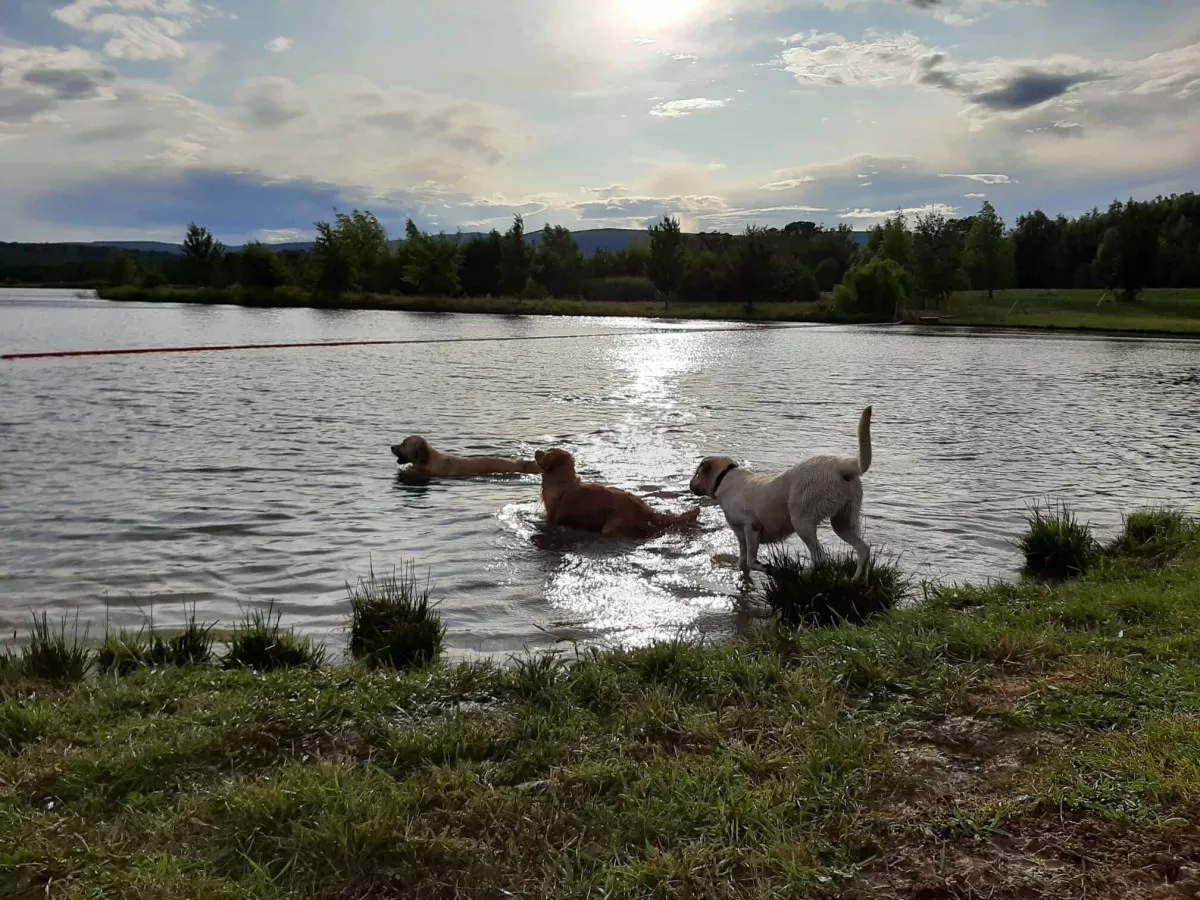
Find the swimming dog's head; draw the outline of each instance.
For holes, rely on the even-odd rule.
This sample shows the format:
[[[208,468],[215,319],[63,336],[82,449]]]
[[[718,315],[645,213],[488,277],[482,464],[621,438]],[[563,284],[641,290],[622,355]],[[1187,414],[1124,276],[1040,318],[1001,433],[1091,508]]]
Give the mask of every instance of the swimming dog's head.
[[[401,464],[408,463],[417,466],[427,465],[431,458],[432,453],[429,443],[421,436],[410,436],[401,443],[392,446],[391,450]]]

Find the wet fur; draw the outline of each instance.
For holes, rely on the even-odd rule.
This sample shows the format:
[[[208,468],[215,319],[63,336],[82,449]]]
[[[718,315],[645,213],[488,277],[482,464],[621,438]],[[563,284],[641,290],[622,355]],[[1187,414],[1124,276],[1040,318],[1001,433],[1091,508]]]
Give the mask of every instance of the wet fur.
[[[582,483],[577,474],[573,456],[560,448],[537,452],[536,459],[542,470],[542,499],[549,524],[613,536],[645,537],[674,526],[690,526],[698,522],[699,508],[679,515],[658,512],[640,498],[621,490],[603,485]]]
[[[827,518],[836,534],[853,548],[858,558],[855,580],[862,578],[870,558],[870,549],[861,537],[860,521],[863,493],[861,477],[869,468],[872,454],[870,430],[872,408],[868,407],[861,414],[858,431],[859,458],[824,456],[813,457],[775,476],[755,474],[739,467],[729,468],[735,462],[727,457],[708,457],[701,461],[690,483],[692,493],[717,500],[738,540],[740,569],[748,575],[751,570],[763,571],[758,559],[758,546],[782,541],[794,533],[805,543],[815,564],[826,556],[817,536],[818,525]],[[726,472],[718,487],[717,482],[722,472]]]
[[[541,470],[535,461],[497,457],[458,457],[436,451],[422,436],[410,436],[401,443],[392,446],[391,450],[400,464],[410,463],[412,473],[444,478],[464,478],[495,474],[540,474]]]

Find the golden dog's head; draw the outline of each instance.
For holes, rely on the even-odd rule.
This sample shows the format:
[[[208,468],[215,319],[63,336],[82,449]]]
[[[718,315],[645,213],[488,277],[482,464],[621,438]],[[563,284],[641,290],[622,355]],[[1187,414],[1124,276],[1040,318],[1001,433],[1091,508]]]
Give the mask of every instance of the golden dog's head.
[[[718,482],[727,472],[738,466],[733,459],[726,457],[706,457],[699,464],[690,482],[689,486],[692,493],[699,496],[714,497]]]
[[[540,450],[535,453],[535,460],[544,475],[557,475],[569,477],[576,476],[575,461],[573,454],[558,448],[547,450]]]
[[[409,436],[401,444],[391,446],[391,450],[401,464],[408,463],[419,466],[428,464],[431,458],[431,447],[423,437],[417,436]]]

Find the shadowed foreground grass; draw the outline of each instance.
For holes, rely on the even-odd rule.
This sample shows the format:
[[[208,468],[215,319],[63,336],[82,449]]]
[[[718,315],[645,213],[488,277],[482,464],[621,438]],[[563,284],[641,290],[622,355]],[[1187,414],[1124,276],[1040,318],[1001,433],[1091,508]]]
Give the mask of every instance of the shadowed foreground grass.
[[[946,589],[915,608],[882,613],[865,625],[796,633],[769,630],[729,647],[666,645],[631,651],[520,659],[508,666],[443,664],[400,673],[357,666],[261,673],[205,667],[144,669],[53,686],[0,666],[0,895],[183,898],[258,897],[969,897],[1191,896],[1157,891],[1190,889],[1200,851],[1200,553],[1193,525],[1167,555],[1106,557],[1077,582]]]

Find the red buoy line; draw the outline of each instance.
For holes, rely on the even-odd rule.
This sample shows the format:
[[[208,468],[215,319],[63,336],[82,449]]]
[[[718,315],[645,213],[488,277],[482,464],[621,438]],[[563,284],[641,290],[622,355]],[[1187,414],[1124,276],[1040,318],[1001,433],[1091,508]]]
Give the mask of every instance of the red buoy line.
[[[580,334],[411,339],[332,341],[167,347],[14,353],[0,355],[0,360],[21,360],[151,354],[304,348],[422,344],[572,339],[660,334],[688,334],[708,332],[747,330],[743,328],[699,328],[695,329],[655,329],[651,330]]]

